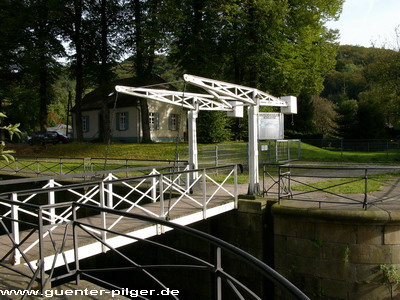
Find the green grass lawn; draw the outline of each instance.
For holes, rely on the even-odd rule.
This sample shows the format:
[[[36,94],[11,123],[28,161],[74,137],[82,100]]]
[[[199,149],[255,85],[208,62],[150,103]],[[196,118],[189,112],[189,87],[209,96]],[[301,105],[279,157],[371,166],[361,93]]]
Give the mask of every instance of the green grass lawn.
[[[347,152],[333,151],[319,148],[308,144],[302,143],[301,146],[301,160],[321,162],[342,162],[365,163],[400,163],[400,154],[398,151],[380,152]]]
[[[329,192],[339,194],[363,194],[365,191],[365,182],[366,181],[362,180],[351,182],[354,179],[333,179],[327,180],[321,182],[309,183],[312,187],[304,185],[297,185],[292,187],[292,190],[297,191],[316,191],[316,189],[323,189],[325,192]],[[374,180],[368,180],[368,193],[374,192],[379,190],[384,183]]]
[[[158,143],[142,144],[114,143],[109,146],[99,143],[71,143],[62,145],[34,146],[19,144],[11,144],[7,147],[16,151],[16,155],[20,156],[41,157],[58,157],[81,158],[104,158],[107,154],[108,158],[139,159],[173,160],[175,155],[176,143]],[[343,162],[366,163],[375,163],[379,162],[392,163],[396,163],[400,162],[400,153],[396,152],[342,152],[323,149],[303,143],[301,145],[301,160],[320,162]],[[181,159],[187,159],[188,148],[187,143],[178,143],[178,151],[181,155]],[[246,143],[230,143],[237,149],[246,148]],[[217,145],[207,145],[199,144],[198,151],[200,152],[204,149],[208,149]],[[221,144],[225,146],[229,143]]]

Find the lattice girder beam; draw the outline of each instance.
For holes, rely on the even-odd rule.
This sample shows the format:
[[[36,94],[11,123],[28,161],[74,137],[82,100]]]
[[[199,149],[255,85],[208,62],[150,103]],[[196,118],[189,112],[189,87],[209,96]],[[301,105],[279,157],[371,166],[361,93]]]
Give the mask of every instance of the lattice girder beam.
[[[184,76],[184,80],[189,83],[196,86],[200,87],[204,89],[209,93],[213,94],[217,97],[228,97],[242,102],[248,105],[273,106],[278,107],[285,107],[289,105],[285,101],[254,88],[239,85],[225,82],[197,76],[193,75],[185,74]]]
[[[117,85],[115,88],[117,92],[118,92],[138,97],[162,102],[182,107],[191,110],[196,110],[194,103],[198,103],[198,109],[206,111],[232,111],[232,105],[229,104],[228,101],[235,100],[228,97],[216,98],[215,96],[207,94],[193,93],[173,91],[158,89],[139,88],[133,87],[121,86]],[[216,99],[220,101],[216,101]]]

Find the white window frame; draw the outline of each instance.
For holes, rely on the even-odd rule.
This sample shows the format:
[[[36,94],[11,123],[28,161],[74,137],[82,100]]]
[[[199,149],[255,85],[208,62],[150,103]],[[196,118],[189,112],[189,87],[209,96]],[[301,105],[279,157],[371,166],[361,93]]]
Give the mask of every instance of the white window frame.
[[[82,130],[84,133],[89,132],[89,116],[85,115],[87,116],[82,116]]]
[[[159,117],[159,113],[157,112],[149,112],[149,123],[150,131],[160,130]]]
[[[117,127],[119,131],[123,131],[128,130],[128,121],[127,123],[128,113],[126,112],[119,112],[118,115],[119,117],[117,121],[118,123],[118,127]]]
[[[170,114],[169,119],[169,130],[173,131],[177,131],[178,130],[178,126],[179,122],[178,123],[179,117],[179,115],[175,114]]]

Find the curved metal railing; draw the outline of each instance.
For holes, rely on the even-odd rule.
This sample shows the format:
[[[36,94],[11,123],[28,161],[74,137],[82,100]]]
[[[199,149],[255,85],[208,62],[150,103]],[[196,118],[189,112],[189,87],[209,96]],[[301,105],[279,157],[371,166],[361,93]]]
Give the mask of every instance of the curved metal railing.
[[[77,230],[83,231],[110,250],[116,253],[127,265],[119,268],[101,268],[89,269],[81,268],[78,263],[76,270],[76,276],[86,278],[90,281],[94,281],[111,289],[116,289],[123,290],[127,288],[118,286],[93,274],[92,273],[125,271],[129,269],[140,271],[145,276],[151,279],[156,286],[155,288],[164,289],[168,288],[168,283],[157,278],[152,272],[158,269],[169,269],[202,270],[207,272],[214,277],[215,292],[211,294],[213,299],[229,299],[224,296],[224,292],[230,295],[234,295],[239,299],[262,299],[263,296],[252,290],[244,283],[224,270],[223,260],[224,256],[228,254],[232,256],[230,262],[235,261],[236,263],[243,262],[249,266],[253,272],[257,272],[262,276],[257,276],[261,283],[266,279],[273,283],[276,287],[295,299],[309,299],[305,294],[285,278],[265,263],[244,251],[216,237],[192,228],[151,217],[135,214],[117,211],[86,204],[73,203],[74,211],[80,208],[91,209],[109,214],[114,214],[150,223],[156,226],[165,227],[160,231],[164,232],[168,229],[173,229],[193,238],[197,239],[209,244],[212,248],[211,252],[216,253],[212,261],[208,261],[193,254],[186,250],[184,251],[154,240],[145,239],[135,236],[123,234],[110,230],[105,230],[97,226],[87,223],[79,221],[74,221],[74,241],[78,235]],[[163,250],[182,257],[187,261],[183,264],[173,264],[169,261],[164,264],[160,263],[154,264],[139,264],[131,257],[129,257],[94,234],[89,228],[106,231],[109,234],[122,236],[128,239],[132,239],[140,242]],[[79,262],[79,252],[75,250],[76,256],[75,260]],[[182,299],[175,295],[173,299]],[[77,242],[74,247],[79,247]],[[149,299],[144,296],[143,299]]]

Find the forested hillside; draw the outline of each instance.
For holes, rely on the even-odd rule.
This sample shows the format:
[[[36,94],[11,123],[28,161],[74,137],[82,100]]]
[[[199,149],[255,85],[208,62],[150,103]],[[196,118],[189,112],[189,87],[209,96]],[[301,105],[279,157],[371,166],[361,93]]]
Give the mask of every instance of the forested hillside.
[[[337,134],[344,138],[378,138],[395,137],[399,135],[400,115],[400,55],[399,51],[375,48],[369,48],[346,46],[341,46],[338,53],[335,71],[328,75],[325,81],[322,95],[334,103],[338,114],[337,121],[338,129]]]
[[[399,123],[399,51],[343,46],[339,48],[336,41],[337,32],[327,29],[325,23],[340,16],[343,0],[318,1],[302,0],[291,1],[181,0],[135,0],[131,1],[81,0],[2,1],[0,5],[0,110],[6,113],[11,123],[21,123],[21,129],[29,133],[65,121],[68,96],[70,92],[75,107],[77,120],[81,120],[80,105],[85,94],[119,77],[137,76],[142,85],[146,85],[151,74],[159,75],[168,81],[175,81],[186,73],[227,81],[258,88],[277,96],[293,95],[298,97],[299,115],[288,119],[286,126],[288,136],[326,136],[374,138],[388,136]],[[228,139],[246,139],[246,120],[231,119],[220,113],[201,113],[199,119],[200,142],[215,142]],[[104,124],[108,122],[109,112],[104,105],[102,112]],[[82,138],[81,122],[77,122],[78,140]],[[142,111],[146,111],[146,101],[140,103]],[[148,124],[145,113],[142,122]]]
[[[81,103],[83,95],[94,88],[101,88],[117,76],[117,65],[127,57],[131,56],[131,65],[125,74],[135,75],[144,86],[153,73],[168,74],[168,80],[178,74],[188,73],[228,81],[259,88],[275,95],[306,95],[319,94],[323,87],[324,77],[333,69],[336,50],[336,33],[325,28],[325,22],[339,17],[343,0],[316,1],[304,0],[289,1],[183,0],[134,0],[130,1],[112,0],[66,0],[30,0],[1,1],[0,9],[0,108],[7,113],[11,122],[19,122],[24,131],[43,130],[59,117],[62,121],[68,91],[72,92],[77,120],[81,120]],[[212,117],[203,114],[206,120],[202,123],[216,128],[212,121],[217,120],[225,131],[231,125],[225,117]],[[167,70],[156,69],[160,55],[166,58],[169,65],[173,67]],[[109,111],[104,106],[102,110],[104,131],[109,130]],[[245,133],[241,124],[235,124],[235,137],[242,137]],[[77,122],[78,140],[82,138],[81,122]],[[140,101],[142,112],[146,112],[146,102]],[[147,115],[143,113],[142,124],[148,124]],[[229,132],[225,132],[217,138],[229,138]],[[108,131],[102,134],[107,139]]]

